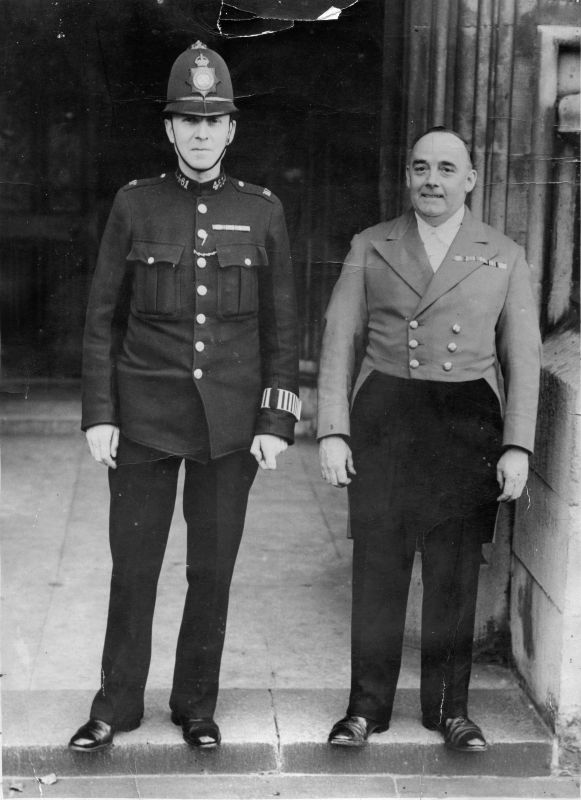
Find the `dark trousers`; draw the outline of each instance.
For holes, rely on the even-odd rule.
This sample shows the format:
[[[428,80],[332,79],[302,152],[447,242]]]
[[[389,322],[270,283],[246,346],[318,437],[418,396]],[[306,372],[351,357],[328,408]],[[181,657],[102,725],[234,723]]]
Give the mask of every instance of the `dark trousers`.
[[[461,520],[454,520],[434,528],[421,542],[423,594],[421,648],[421,680],[420,699],[423,719],[436,723],[446,718],[467,715],[468,689],[471,671],[475,610],[481,546]],[[409,537],[402,528],[388,524],[354,537],[352,636],[352,680],[348,714],[363,716],[383,724],[389,724],[400,669],[408,593],[415,552],[415,540]]]
[[[475,381],[457,385],[399,379],[373,372],[358,393],[352,413],[352,447],[356,473],[348,490],[353,541],[352,682],[348,713],[373,719],[383,725],[389,723],[400,669],[408,593],[416,548],[421,552],[423,591],[421,653],[421,706],[424,720],[436,723],[447,717],[466,716],[476,601],[483,531],[488,537],[496,508],[494,474],[498,420],[496,401],[489,403],[487,386]]]
[[[175,504],[180,457],[171,456],[142,463],[124,464],[109,472],[111,498],[110,513],[110,542],[113,564],[108,618],[102,663],[101,686],[94,699],[90,715],[121,728],[134,726],[143,716],[145,686],[150,663],[152,622],[158,581]],[[186,574],[188,586],[177,646],[170,706],[178,714],[193,717],[213,717],[217,698],[220,665],[225,633],[230,584],[242,534],[249,491],[256,474],[257,464],[248,451],[240,451],[204,464],[186,459],[183,510],[187,526],[187,557]]]

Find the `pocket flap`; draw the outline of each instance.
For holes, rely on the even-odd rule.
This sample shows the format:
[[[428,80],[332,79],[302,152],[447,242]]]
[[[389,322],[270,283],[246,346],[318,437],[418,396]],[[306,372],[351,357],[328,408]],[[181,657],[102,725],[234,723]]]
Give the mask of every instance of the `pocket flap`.
[[[134,241],[126,260],[143,262],[147,264],[153,264],[161,262],[175,265],[179,263],[184,249],[184,245],[141,241]]]
[[[265,248],[259,245],[248,243],[230,243],[226,244],[217,244],[216,247],[220,267],[237,266],[241,266],[249,268],[268,264],[268,257]]]

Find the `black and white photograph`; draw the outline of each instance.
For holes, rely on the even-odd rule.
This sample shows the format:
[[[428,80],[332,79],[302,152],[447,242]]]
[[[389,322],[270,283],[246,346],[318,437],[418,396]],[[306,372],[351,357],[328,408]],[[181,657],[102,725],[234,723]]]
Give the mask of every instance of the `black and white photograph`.
[[[2,791],[4,798],[165,798],[176,800],[322,800],[408,798],[564,800],[581,797],[581,541],[580,268],[581,2],[577,0],[0,0],[0,687]]]

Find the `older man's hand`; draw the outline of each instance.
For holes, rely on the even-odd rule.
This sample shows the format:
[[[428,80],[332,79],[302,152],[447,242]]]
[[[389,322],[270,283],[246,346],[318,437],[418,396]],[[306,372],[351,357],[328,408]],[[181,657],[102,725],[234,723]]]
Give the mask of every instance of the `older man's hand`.
[[[496,499],[500,502],[504,502],[518,499],[521,495],[524,489],[528,477],[529,461],[529,454],[524,450],[513,447],[506,450],[500,458],[497,465],[497,479],[501,492],[500,496]]]
[[[338,488],[343,488],[352,482],[348,474],[355,475],[356,473],[354,467],[351,449],[345,440],[339,436],[331,436],[321,439],[319,449],[321,472],[323,479],[332,485]]]

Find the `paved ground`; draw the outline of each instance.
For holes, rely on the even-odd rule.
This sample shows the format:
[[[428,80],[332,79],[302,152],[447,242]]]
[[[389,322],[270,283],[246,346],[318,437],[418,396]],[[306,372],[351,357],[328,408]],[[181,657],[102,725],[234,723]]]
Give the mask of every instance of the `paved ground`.
[[[197,800],[299,800],[351,798],[355,800],[386,798],[421,798],[421,800],[441,799],[492,798],[499,800],[562,800],[579,797],[579,789],[570,778],[532,778],[524,779],[488,777],[473,779],[430,776],[371,775],[354,776],[337,774],[324,776],[302,775],[298,776],[265,774],[259,775],[205,776],[194,779],[188,775],[166,775],[115,777],[63,778],[53,785],[16,782],[23,791],[10,790],[7,781],[6,796],[17,798],[125,798],[179,798]]]
[[[82,434],[49,436],[10,436],[4,438],[2,455],[3,475],[2,507],[3,539],[3,666],[5,690],[95,689],[98,684],[100,656],[106,619],[110,565],[107,536],[108,493],[105,469],[90,459]],[[328,486],[319,479],[315,445],[302,438],[282,457],[278,471],[259,473],[252,492],[245,533],[235,573],[221,681],[222,687],[265,688],[348,688],[349,679],[350,543],[346,537],[346,494]],[[185,588],[185,524],[177,507],[160,582],[154,627],[153,655],[148,688],[166,688],[169,683]],[[475,665],[474,688],[513,685],[509,672],[493,666]],[[406,648],[406,659],[400,682],[402,689],[418,686],[417,649]]]
[[[252,493],[243,543],[234,578],[217,716],[223,731],[224,747],[204,760],[189,750],[169,722],[167,706],[175,646],[185,588],[185,530],[177,508],[159,586],[146,717],[140,730],[117,737],[113,750],[96,758],[69,754],[64,745],[72,732],[85,719],[92,694],[98,684],[100,654],[105,625],[110,565],[108,548],[106,469],[92,462],[77,426],[77,405],[64,398],[47,397],[37,405],[35,435],[30,434],[30,413],[19,416],[19,401],[5,405],[0,421],[4,429],[2,468],[3,709],[5,793],[16,796],[77,797],[323,797],[462,796],[577,797],[577,785],[566,777],[550,778],[551,740],[508,670],[492,665],[475,664],[472,703],[486,727],[492,746],[483,759],[458,759],[445,751],[437,734],[423,730],[418,719],[418,651],[407,646],[392,730],[377,737],[363,753],[336,753],[324,743],[329,726],[345,708],[349,681],[350,543],[346,538],[346,496],[320,481],[315,443],[305,437],[285,453],[276,472],[259,474]],[[50,786],[37,781],[55,771],[59,783]],[[9,787],[22,782],[23,793]],[[489,776],[486,788],[478,774]]]

